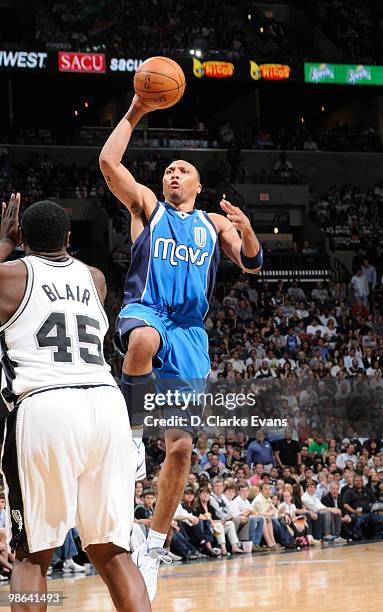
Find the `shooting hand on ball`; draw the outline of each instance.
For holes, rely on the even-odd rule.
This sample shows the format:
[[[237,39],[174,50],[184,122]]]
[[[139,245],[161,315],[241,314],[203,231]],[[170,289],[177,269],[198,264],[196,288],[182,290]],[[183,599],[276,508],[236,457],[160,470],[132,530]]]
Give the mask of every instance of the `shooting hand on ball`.
[[[154,110],[156,109],[154,109],[145,104],[141,98],[136,94],[135,94],[132,100],[131,107],[129,108],[133,108],[137,111],[142,115]]]

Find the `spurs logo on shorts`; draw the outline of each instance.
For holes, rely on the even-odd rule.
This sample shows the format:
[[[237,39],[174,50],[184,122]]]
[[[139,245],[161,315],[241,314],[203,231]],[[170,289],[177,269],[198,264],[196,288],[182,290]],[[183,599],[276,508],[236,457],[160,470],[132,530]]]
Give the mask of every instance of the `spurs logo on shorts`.
[[[23,520],[21,514],[22,513],[18,510],[12,510],[12,516],[13,520],[17,523],[20,533],[21,532],[23,527]]]

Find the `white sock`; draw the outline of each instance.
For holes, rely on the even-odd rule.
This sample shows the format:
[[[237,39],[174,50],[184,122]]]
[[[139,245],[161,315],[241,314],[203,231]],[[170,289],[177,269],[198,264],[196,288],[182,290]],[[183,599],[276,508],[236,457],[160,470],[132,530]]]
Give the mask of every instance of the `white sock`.
[[[156,530],[150,529],[149,530],[147,538],[148,548],[150,550],[154,548],[163,548],[166,538],[167,534],[163,534],[155,531]]]
[[[133,442],[137,447],[138,448],[142,442],[143,436],[143,427],[139,428],[132,428],[132,438]]]

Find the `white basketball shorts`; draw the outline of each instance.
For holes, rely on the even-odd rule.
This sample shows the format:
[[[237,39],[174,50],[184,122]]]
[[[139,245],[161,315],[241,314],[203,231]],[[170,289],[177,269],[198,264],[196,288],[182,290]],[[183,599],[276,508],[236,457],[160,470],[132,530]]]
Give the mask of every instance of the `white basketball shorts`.
[[[61,546],[69,529],[75,526],[79,529],[83,549],[92,544],[111,542],[128,551],[133,521],[135,469],[129,419],[124,399],[119,389],[109,386],[63,388],[38,391],[26,397],[8,416],[2,455],[2,470],[4,475],[8,520],[8,535],[13,549],[19,544],[27,554]]]

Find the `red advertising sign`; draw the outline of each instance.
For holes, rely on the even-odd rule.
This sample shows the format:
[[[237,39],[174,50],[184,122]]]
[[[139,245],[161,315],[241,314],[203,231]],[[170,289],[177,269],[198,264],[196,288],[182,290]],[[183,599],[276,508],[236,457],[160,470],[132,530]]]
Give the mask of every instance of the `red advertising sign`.
[[[58,57],[59,72],[82,73],[92,73],[96,74],[98,73],[102,74],[106,72],[106,61],[105,54],[101,53],[87,53],[65,52],[59,52]]]

